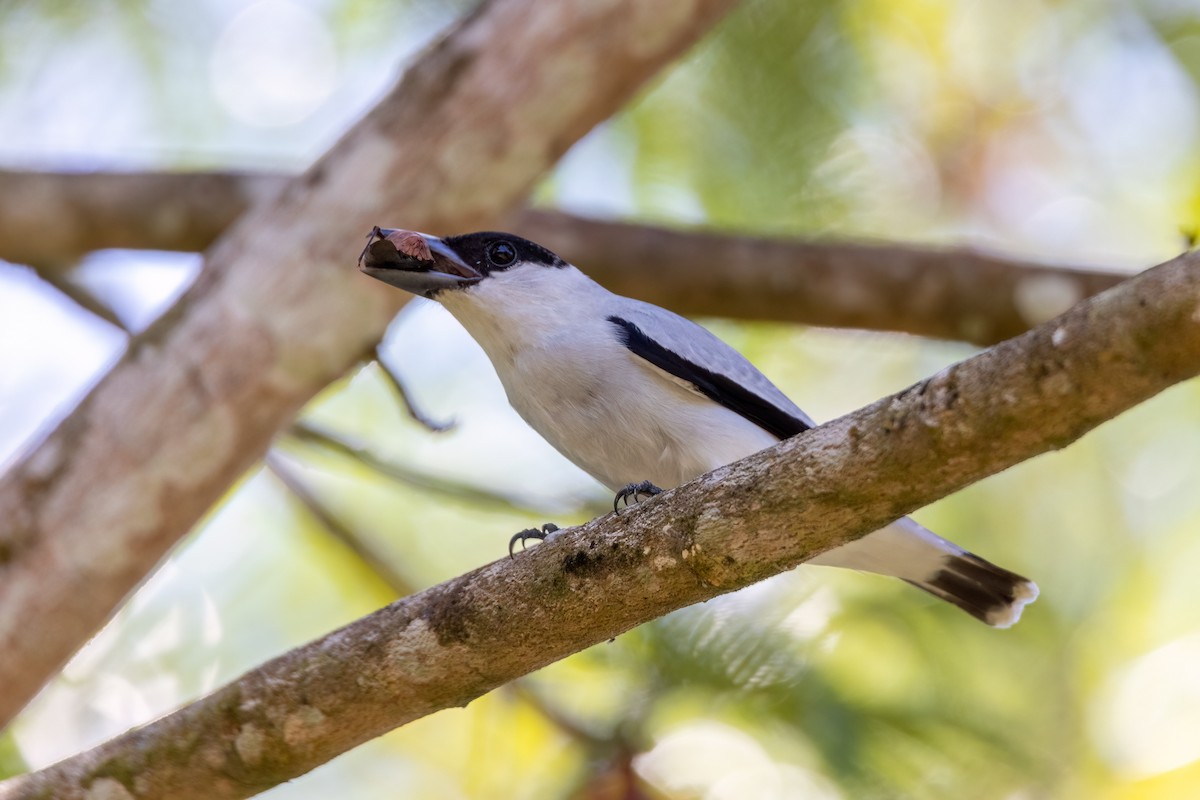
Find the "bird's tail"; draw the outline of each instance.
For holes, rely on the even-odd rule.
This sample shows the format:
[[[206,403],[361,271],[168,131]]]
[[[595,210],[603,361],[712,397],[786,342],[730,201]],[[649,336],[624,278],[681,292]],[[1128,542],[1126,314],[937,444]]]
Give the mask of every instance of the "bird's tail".
[[[1021,576],[997,566],[939,537],[909,518],[903,518],[885,528],[860,539],[822,554],[808,563],[848,568],[898,577],[956,606],[989,625],[1002,628],[1010,627],[1018,621],[1025,606],[1037,598],[1039,591],[1035,583]]]

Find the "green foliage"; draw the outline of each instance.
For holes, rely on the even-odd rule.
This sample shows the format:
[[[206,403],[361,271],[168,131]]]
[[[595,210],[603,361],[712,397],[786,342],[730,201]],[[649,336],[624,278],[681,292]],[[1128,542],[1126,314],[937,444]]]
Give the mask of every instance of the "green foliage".
[[[812,176],[832,138],[847,124],[844,100],[854,90],[860,68],[849,49],[837,47],[835,39],[842,3],[758,3],[731,18],[718,35],[625,116],[633,147],[639,211],[651,215],[669,215],[675,210],[669,201],[686,187],[696,196],[706,222],[724,228],[770,232],[813,232],[823,230],[844,211],[835,197],[824,191]]]
[[[30,768],[22,757],[18,746],[10,730],[0,735],[0,779],[26,772]]]

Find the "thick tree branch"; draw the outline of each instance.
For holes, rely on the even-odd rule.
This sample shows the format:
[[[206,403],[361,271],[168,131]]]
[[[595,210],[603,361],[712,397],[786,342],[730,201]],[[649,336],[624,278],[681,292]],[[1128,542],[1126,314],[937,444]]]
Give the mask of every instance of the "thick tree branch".
[[[555,250],[613,290],[695,316],[718,316],[893,331],[989,344],[1014,336],[1082,299],[1114,285],[1124,276],[1110,271],[1035,263],[962,248],[944,249],[898,245],[757,238],[589,220],[561,213],[525,210],[506,221],[508,227]],[[90,250],[111,247],[200,250],[248,207],[253,197],[277,191],[284,178],[266,174],[110,173],[64,174],[0,172],[0,204],[17,208],[20,213],[0,215],[0,258],[36,264],[70,264]]]
[[[365,231],[386,217],[432,232],[451,232],[493,224],[512,209],[573,141],[621,106],[649,76],[688,47],[732,5],[732,0],[676,0],[672,3],[492,0],[426,51],[391,93],[312,168],[242,216],[207,253],[205,270],[171,311],[131,343],[125,356],[61,425],[0,480],[0,687],[0,722],[8,721],[167,551],[265,450],[273,434],[313,395],[353,365],[380,337],[402,301],[399,294],[358,275],[353,266]]]
[[[1128,277],[1108,271],[1021,261],[965,248],[944,249],[895,244],[761,238],[588,220],[557,213],[525,211],[515,218],[513,227],[568,258],[613,291],[660,305],[690,316],[717,316],[899,332],[989,345],[1017,335]]]
[[[0,785],[0,799],[113,797],[232,798],[246,796],[298,775],[376,735],[441,708],[462,705],[505,682],[676,609],[759,581],[1024,459],[1065,446],[1102,422],[1200,371],[1200,255],[1185,255],[1077,306],[1060,318],[945,370],[913,387],[658,497],[633,513],[604,516],[512,560],[499,561],[396,603],[264,665],[199,702],[60,764]]]
[[[69,267],[94,250],[116,248],[201,252],[210,247],[247,209],[276,195],[295,177],[276,174],[224,172],[94,172],[62,173],[0,169],[0,258],[50,271]]]

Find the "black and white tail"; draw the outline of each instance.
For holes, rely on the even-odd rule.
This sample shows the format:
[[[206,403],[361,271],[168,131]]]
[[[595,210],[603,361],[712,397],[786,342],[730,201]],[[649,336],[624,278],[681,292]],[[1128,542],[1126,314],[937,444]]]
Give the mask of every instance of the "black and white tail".
[[[885,528],[860,539],[822,554],[807,563],[856,569],[900,578],[956,606],[989,625],[1001,628],[1009,627],[1018,621],[1025,606],[1037,598],[1039,591],[1035,583],[1019,575],[999,567],[939,537],[909,518],[903,518]]]

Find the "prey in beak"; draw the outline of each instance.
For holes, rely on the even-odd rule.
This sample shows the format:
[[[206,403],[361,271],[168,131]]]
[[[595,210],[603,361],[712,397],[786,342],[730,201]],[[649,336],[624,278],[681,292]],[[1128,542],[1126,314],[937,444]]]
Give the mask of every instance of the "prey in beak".
[[[368,242],[357,263],[361,272],[391,285],[417,295],[431,297],[441,290],[461,288],[477,283],[482,277],[480,272],[467,264],[439,238],[418,232],[399,229],[386,229],[375,226],[368,237]]]

